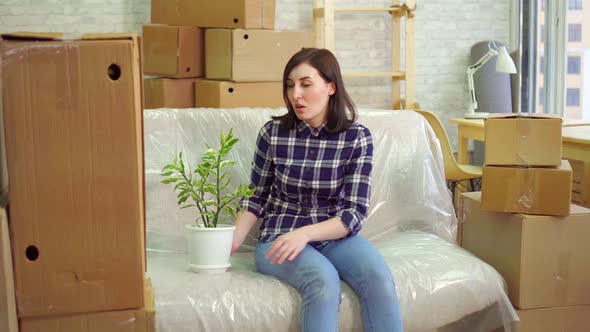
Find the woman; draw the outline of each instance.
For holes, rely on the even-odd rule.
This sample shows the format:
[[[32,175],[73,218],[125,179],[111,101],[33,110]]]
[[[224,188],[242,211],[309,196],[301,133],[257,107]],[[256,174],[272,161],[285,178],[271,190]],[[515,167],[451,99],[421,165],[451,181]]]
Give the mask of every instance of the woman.
[[[256,250],[256,267],[259,272],[282,279],[300,291],[302,298],[302,330],[312,332],[337,331],[341,284],[341,279],[350,285],[359,297],[365,331],[402,332],[402,322],[393,277],[382,256],[369,241],[357,235],[367,217],[369,205],[373,147],[371,134],[368,129],[356,122],[355,106],[345,91],[337,59],[328,50],[309,48],[296,53],[286,65],[283,76],[283,95],[288,111],[285,115],[275,117],[263,126],[259,133],[254,157],[251,180],[256,190],[255,196],[242,200],[243,211],[238,212],[232,252],[237,250],[258,218],[263,218]]]

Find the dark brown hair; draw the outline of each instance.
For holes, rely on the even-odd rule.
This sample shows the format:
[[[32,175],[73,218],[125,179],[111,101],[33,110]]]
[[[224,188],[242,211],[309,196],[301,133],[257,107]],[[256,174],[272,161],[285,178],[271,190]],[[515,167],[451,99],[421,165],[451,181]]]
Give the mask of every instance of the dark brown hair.
[[[324,80],[335,85],[335,93],[329,97],[326,129],[331,133],[337,133],[348,129],[357,117],[355,105],[345,90],[340,68],[336,57],[328,49],[308,48],[303,48],[302,50],[293,55],[286,65],[283,74],[283,96],[288,112],[281,116],[273,116],[273,119],[280,120],[280,124],[290,129],[295,128],[298,119],[292,106],[288,99],[287,86],[288,76],[294,68],[301,64],[305,63],[316,69]]]

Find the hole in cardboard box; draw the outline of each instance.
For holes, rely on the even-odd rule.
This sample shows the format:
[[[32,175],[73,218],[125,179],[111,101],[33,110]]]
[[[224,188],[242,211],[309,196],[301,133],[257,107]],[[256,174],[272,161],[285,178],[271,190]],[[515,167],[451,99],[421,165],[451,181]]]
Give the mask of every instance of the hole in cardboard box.
[[[234,17],[233,22],[237,24],[239,22],[238,18],[235,18]]]
[[[39,252],[36,246],[30,245],[32,246],[28,246],[25,253],[28,260],[33,261],[37,260],[39,256]]]
[[[229,88],[228,91],[229,93],[233,93],[234,89],[233,88]]]
[[[244,34],[243,37],[244,39],[248,39],[249,38],[248,34]]]
[[[190,72],[191,68],[190,67],[186,67],[185,71],[188,72]]]
[[[112,80],[117,80],[120,78],[121,74],[121,70],[119,66],[115,64],[111,64],[108,68],[108,75],[111,79]]]

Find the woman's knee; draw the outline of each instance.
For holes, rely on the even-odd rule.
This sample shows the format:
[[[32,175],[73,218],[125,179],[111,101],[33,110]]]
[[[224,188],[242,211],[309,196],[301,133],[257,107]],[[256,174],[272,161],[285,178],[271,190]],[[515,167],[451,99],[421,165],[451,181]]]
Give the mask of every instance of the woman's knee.
[[[329,302],[335,300],[340,301],[341,289],[341,282],[337,271],[332,267],[328,268],[324,267],[323,268],[305,273],[305,279],[300,290],[303,296],[310,299]]]

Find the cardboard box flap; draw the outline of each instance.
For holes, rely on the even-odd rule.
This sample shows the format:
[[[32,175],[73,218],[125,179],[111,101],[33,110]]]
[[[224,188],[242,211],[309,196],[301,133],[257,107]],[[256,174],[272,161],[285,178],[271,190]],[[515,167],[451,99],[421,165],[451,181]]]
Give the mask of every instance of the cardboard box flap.
[[[556,115],[550,114],[527,113],[495,113],[487,116],[484,120],[493,119],[513,119],[517,118],[536,119],[553,119],[557,120],[558,119],[562,121],[563,121],[562,118]]]
[[[3,39],[18,40],[37,40],[41,41],[46,40],[48,41],[53,40],[102,40],[125,39],[136,39],[138,34],[132,33],[86,33],[82,34],[76,33],[47,32],[29,32],[24,31],[18,32],[4,33],[1,35]]]
[[[590,209],[582,206],[578,205],[572,203],[570,209],[570,216],[577,215],[588,215],[589,217],[588,222],[590,222]],[[527,218],[527,219],[540,218],[547,218],[547,216],[541,215],[534,215],[522,213],[517,213],[517,214]]]

